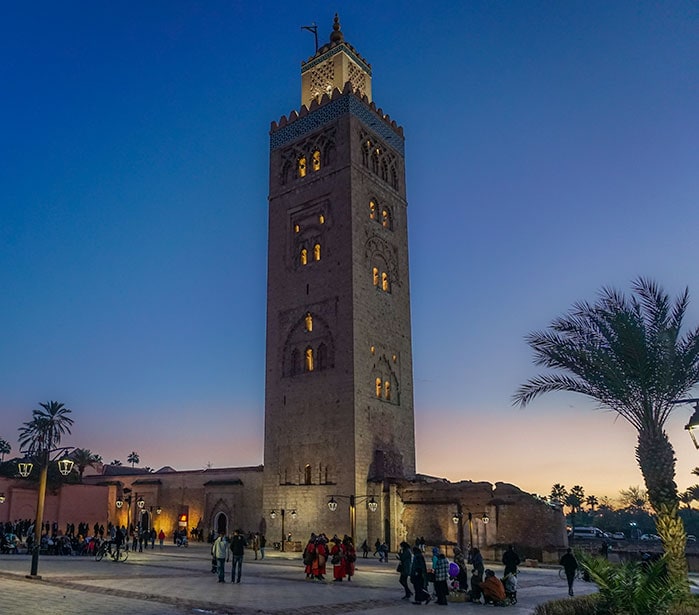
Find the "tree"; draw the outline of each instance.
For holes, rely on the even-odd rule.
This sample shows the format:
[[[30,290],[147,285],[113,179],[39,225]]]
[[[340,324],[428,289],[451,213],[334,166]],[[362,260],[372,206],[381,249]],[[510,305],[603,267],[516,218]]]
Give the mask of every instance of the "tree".
[[[684,396],[699,380],[699,328],[682,335],[683,321],[689,301],[688,289],[673,301],[660,287],[650,280],[639,278],[632,284],[633,294],[629,297],[611,288],[603,289],[596,303],[578,302],[568,314],[553,321],[548,330],[529,334],[526,340],[534,351],[536,364],[554,370],[529,380],[516,391],[512,402],[523,407],[540,395],[556,390],[579,393],[597,401],[601,407],[610,409],[629,422],[637,431],[636,455],[656,518],[656,526],[667,555],[668,572],[673,579],[683,583],[688,592],[685,550],[686,535],[679,513],[679,502],[675,477],[675,454],[664,427],[674,407],[673,401]]]
[[[590,511],[594,512],[596,507],[599,505],[599,501],[596,496],[592,495],[588,495],[585,499],[585,504],[587,504],[589,508]]]
[[[648,503],[648,493],[639,486],[631,486],[625,490],[620,490],[620,501],[623,508],[629,509],[633,512],[644,510]]]
[[[88,449],[77,448],[72,452],[71,457],[74,461],[79,473],[80,482],[82,482],[84,472],[87,467],[93,467],[102,462],[102,458],[100,455],[94,454]]]
[[[562,506],[565,502],[568,496],[568,492],[564,485],[557,483],[552,486],[550,495],[550,499],[553,504],[559,504]]]
[[[11,447],[9,443],[5,440],[1,438],[0,439],[0,463],[4,463],[4,459],[5,455],[10,454],[11,450]]]
[[[686,508],[691,510],[691,503],[694,499],[694,493],[692,489],[688,489],[678,494],[679,500],[684,504]]]
[[[117,459],[116,459],[112,461],[110,465],[117,466],[121,466],[123,465],[121,461]]]
[[[140,458],[138,453],[134,451],[133,450],[127,458],[127,462],[132,464],[132,469],[136,464],[140,462]]]

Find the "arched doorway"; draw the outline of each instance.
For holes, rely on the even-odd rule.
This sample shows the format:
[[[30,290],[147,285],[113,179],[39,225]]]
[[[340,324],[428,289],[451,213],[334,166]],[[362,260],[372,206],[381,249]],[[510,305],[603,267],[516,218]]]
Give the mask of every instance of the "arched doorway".
[[[227,516],[224,512],[220,512],[215,515],[213,526],[217,534],[224,534],[224,535],[228,533],[228,521]]]
[[[143,510],[140,515],[140,524],[142,531],[149,531],[151,528],[151,515],[149,511]]]

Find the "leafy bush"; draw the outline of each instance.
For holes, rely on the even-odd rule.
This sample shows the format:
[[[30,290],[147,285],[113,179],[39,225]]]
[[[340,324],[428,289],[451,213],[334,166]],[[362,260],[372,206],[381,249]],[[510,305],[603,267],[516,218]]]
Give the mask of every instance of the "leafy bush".
[[[628,562],[621,564],[613,564],[602,558],[580,554],[579,559],[582,565],[598,588],[600,597],[597,613],[601,615],[669,615],[676,612],[670,609],[686,596],[684,588],[670,580],[664,558],[655,561],[635,562]]]
[[[534,611],[534,615],[596,615],[600,596],[596,594],[592,595],[551,601],[537,606]]]

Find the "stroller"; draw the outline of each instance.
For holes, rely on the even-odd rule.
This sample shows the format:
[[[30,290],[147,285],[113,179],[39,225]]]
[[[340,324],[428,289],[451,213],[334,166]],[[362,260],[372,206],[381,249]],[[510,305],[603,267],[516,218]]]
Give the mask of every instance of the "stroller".
[[[502,580],[505,589],[506,597],[507,601],[511,604],[517,604],[517,590],[518,580],[516,574],[517,573],[509,572]]]

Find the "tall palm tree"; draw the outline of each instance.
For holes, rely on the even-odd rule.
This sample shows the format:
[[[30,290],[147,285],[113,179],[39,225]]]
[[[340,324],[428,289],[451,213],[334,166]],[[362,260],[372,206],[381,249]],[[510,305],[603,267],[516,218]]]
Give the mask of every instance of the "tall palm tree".
[[[674,406],[673,401],[685,395],[699,380],[699,328],[682,335],[683,321],[689,301],[687,289],[673,301],[660,287],[650,280],[639,278],[633,284],[633,294],[629,297],[611,288],[604,288],[595,304],[580,301],[568,314],[553,321],[548,330],[529,334],[526,340],[535,352],[535,364],[555,370],[531,379],[517,390],[513,402],[523,407],[542,394],[553,391],[577,392],[595,400],[604,408],[610,409],[629,422],[638,431],[636,455],[656,518],[656,526],[667,555],[668,570],[673,580],[682,583],[688,592],[684,526],[678,514],[679,504],[675,475],[675,454],[664,428]]]
[[[71,456],[78,470],[80,482],[82,482],[84,472],[87,467],[94,467],[103,461],[101,455],[94,454],[88,449],[77,448],[72,452]]]
[[[133,468],[136,464],[140,462],[140,457],[138,453],[134,451],[133,450],[127,458],[127,462],[131,463]]]
[[[4,462],[4,457],[11,452],[11,447],[9,443],[5,440],[1,438],[0,439],[0,462]]]
[[[549,497],[552,503],[557,504],[563,505],[565,503],[568,496],[568,492],[564,485],[557,483],[552,486],[552,488]]]
[[[599,501],[597,497],[593,495],[589,495],[585,498],[585,502],[588,506],[590,511],[594,512],[595,508],[599,505]]]

